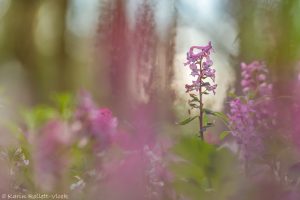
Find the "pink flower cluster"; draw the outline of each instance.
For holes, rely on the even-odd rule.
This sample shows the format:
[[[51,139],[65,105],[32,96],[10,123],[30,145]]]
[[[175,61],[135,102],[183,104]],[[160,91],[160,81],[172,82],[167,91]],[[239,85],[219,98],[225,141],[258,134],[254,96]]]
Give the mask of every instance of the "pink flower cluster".
[[[287,105],[286,105],[285,109],[290,110],[290,112],[291,120],[287,119],[285,120],[289,120],[291,123],[290,128],[291,126],[291,139],[298,149],[300,149],[300,125],[299,121],[300,111],[300,94],[299,90],[300,86],[300,74],[299,72],[297,80],[293,83],[293,90],[292,101]]]
[[[265,127],[269,127],[270,122],[270,118],[275,118],[274,107],[271,97],[272,97],[272,91],[273,85],[266,80],[269,74],[268,70],[266,66],[263,62],[254,61],[249,64],[241,63],[242,73],[242,79],[241,83],[243,90],[244,94],[249,98],[255,100],[255,108],[256,110],[255,115],[259,124]]]
[[[69,166],[68,158],[69,156],[68,150],[70,147],[72,139],[72,133],[69,126],[65,123],[59,120],[50,120],[40,129],[39,136],[36,140],[36,151],[34,155],[35,160],[34,164],[36,176],[35,175],[36,180],[40,188],[46,191],[52,191],[56,186],[59,182],[63,180],[67,169]]]
[[[246,94],[250,91],[262,96],[266,96],[266,95],[270,96],[272,92],[272,84],[268,84],[266,80],[267,80],[268,71],[264,63],[257,61],[253,61],[253,62],[247,65],[246,63],[241,63],[242,77],[241,85],[243,89],[244,94]]]
[[[215,82],[215,74],[216,70],[211,68],[213,64],[212,60],[210,58],[211,51],[213,51],[212,46],[210,41],[207,46],[192,46],[187,54],[187,61],[184,66],[188,65],[191,71],[191,75],[197,78],[189,85],[190,84],[185,84],[186,92],[196,91],[200,91],[200,92],[205,94],[209,92],[213,92],[215,95],[215,91],[217,87],[217,84],[212,84],[210,82],[206,81],[207,77],[211,79],[213,83]],[[203,88],[206,90],[202,91],[202,89]]]
[[[90,95],[85,92],[81,92],[79,96],[79,102],[75,117],[78,122],[81,123],[81,129],[82,137],[89,136],[93,141],[93,147],[96,158],[96,172],[102,175],[105,180],[103,184],[105,188],[105,199],[143,199],[145,195],[150,199],[160,199],[165,188],[165,182],[167,178],[167,171],[162,158],[163,149],[158,144],[155,140],[154,130],[150,124],[152,121],[149,117],[149,112],[140,107],[137,112],[133,111],[133,120],[130,115],[127,120],[135,124],[131,129],[130,133],[118,128],[117,118],[113,116],[111,111],[106,108],[98,108],[93,101]],[[118,156],[113,154],[114,148],[116,148],[122,152]]]
[[[246,161],[255,157],[263,148],[263,140],[266,129],[270,128],[274,123],[273,119],[275,115],[271,98],[272,92],[272,85],[267,82],[268,71],[266,67],[262,62],[255,61],[249,64],[241,63],[242,77],[241,85],[245,96],[243,97],[236,97],[230,101],[229,126],[231,130],[231,134],[236,140],[240,148],[240,151]]]
[[[146,195],[148,199],[163,199],[166,191],[166,184],[169,178],[163,158],[165,151],[160,141],[156,140],[155,130],[152,125],[152,118],[149,117],[149,110],[141,107],[132,113],[134,119],[127,118],[134,126],[130,127],[130,133],[119,129],[117,119],[108,108],[99,108],[87,92],[83,91],[79,93],[79,102],[76,107],[74,115],[68,122],[61,119],[56,119],[46,122],[39,131],[39,136],[35,141],[37,150],[34,158],[35,169],[37,182],[43,190],[50,192],[56,190],[55,186],[68,176],[66,172],[72,165],[72,153],[69,149],[78,148],[84,152],[87,151],[93,161],[90,166],[86,165],[88,172],[77,172],[76,176],[77,182],[70,184],[70,189],[76,191],[82,190],[84,188],[95,187],[95,194],[101,193],[101,195],[105,194],[106,199],[144,199]],[[94,181],[102,185],[104,189],[99,191],[98,185]]]
[[[252,99],[248,101],[244,99],[237,98],[230,101],[230,114],[228,114],[229,120],[229,126],[231,130],[231,135],[235,138],[240,150],[241,156],[243,160],[248,160],[254,158],[257,153],[261,151],[263,147],[261,137],[258,135],[256,127],[256,120],[254,116],[257,111],[255,108],[255,103]]]
[[[81,124],[83,135],[88,135],[95,139],[95,150],[99,151],[104,150],[112,143],[112,139],[115,135],[118,122],[116,117],[113,117],[112,113],[109,109],[105,108],[98,108],[92,100],[89,94],[83,91],[79,94],[79,103],[75,115],[75,119]]]

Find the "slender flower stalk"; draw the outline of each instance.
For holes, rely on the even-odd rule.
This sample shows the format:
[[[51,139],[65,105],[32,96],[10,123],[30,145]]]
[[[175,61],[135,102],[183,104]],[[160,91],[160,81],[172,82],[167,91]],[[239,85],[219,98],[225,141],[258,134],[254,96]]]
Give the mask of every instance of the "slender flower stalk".
[[[187,66],[188,65],[191,71],[191,75],[197,79],[193,81],[192,80],[192,84],[185,84],[186,93],[189,93],[193,100],[189,100],[189,105],[193,108],[199,109],[199,130],[200,138],[204,141],[204,133],[208,125],[204,124],[203,116],[204,114],[203,99],[203,95],[207,95],[211,93],[215,94],[215,89],[216,91],[217,84],[215,84],[215,69],[212,69],[213,62],[210,58],[210,54],[213,49],[211,43],[210,41],[207,46],[192,46],[187,54],[187,62],[183,65]],[[198,95],[191,93],[194,91],[198,92]],[[212,80],[210,83],[208,79]],[[195,104],[199,102],[199,105]],[[199,99],[198,97],[199,94]]]
[[[204,136],[203,123],[203,110],[202,95],[202,87],[199,88],[200,104],[200,110],[199,108],[200,113],[198,114],[200,114],[199,119],[199,124],[200,136],[202,140],[204,140]],[[200,63],[200,77],[202,77],[201,62]]]

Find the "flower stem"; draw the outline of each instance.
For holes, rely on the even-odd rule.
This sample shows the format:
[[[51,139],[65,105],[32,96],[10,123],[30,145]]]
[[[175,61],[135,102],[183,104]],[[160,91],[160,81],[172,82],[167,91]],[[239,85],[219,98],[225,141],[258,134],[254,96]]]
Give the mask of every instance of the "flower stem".
[[[199,96],[200,103],[199,110],[200,111],[199,116],[199,126],[200,130],[199,131],[201,140],[204,141],[204,136],[203,121],[203,109],[202,94],[202,88],[201,84],[202,80],[202,59],[199,64],[200,66],[200,77],[199,75],[200,81]]]
[[[203,109],[202,105],[203,107],[202,100],[202,95],[200,92],[200,112],[199,121],[200,127],[199,125],[200,131],[199,130],[200,134],[200,137],[202,141],[204,141],[204,137],[203,124]]]

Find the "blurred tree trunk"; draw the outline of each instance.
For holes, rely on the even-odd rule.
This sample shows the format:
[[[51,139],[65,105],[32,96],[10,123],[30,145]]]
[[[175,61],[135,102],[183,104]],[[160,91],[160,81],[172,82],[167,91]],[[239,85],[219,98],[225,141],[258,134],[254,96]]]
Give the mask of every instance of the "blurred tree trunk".
[[[237,20],[237,26],[238,34],[236,39],[239,43],[239,53],[238,57],[234,59],[234,63],[233,63],[235,71],[236,76],[235,89],[238,94],[242,92],[240,84],[241,82],[241,75],[240,62],[246,62],[248,63],[254,61],[252,60],[257,60],[262,57],[259,46],[260,44],[256,38],[255,19],[256,1],[257,0],[251,1],[234,0],[230,2],[229,7],[233,16],[233,18]]]
[[[41,55],[35,42],[35,33],[37,24],[39,19],[38,16],[38,12],[42,4],[49,2],[54,3],[50,1],[28,0],[24,1],[14,0],[11,3],[6,19],[7,27],[7,34],[6,36],[9,41],[8,45],[9,47],[9,52],[11,59],[17,59],[22,65],[26,71],[32,93],[33,102],[37,102],[49,99],[49,92],[70,89],[70,73],[66,62],[65,43],[65,18],[68,4],[68,0],[60,0],[55,2],[57,10],[55,10],[56,15],[55,18],[57,20],[55,30],[57,37],[57,41],[59,44],[53,57],[47,59]],[[51,68],[55,68],[54,70],[56,75],[51,77],[51,75],[45,72],[45,68],[48,67],[50,62]],[[49,13],[41,13],[45,15]],[[42,41],[46,43],[48,41]]]
[[[270,54],[272,67],[275,78],[275,82],[274,86],[275,92],[277,96],[292,95],[293,91],[290,89],[297,75],[295,72],[295,67],[297,62],[299,62],[299,48],[300,37],[299,33],[295,35],[296,31],[294,20],[295,20],[293,12],[295,12],[294,8],[298,7],[297,6],[298,0],[291,0],[287,1],[281,1],[279,7],[278,12],[274,15],[273,19],[275,19],[273,22],[275,26],[273,30],[277,41],[275,46],[271,50]],[[298,19],[298,23],[300,22]],[[300,12],[300,10],[297,11]]]
[[[273,19],[274,28],[273,29],[275,36],[276,42],[269,55],[271,58],[271,65],[274,77],[274,82],[273,86],[274,90],[274,95],[277,97],[288,96],[292,96],[298,91],[294,91],[294,86],[297,79],[296,66],[300,59],[299,55],[300,51],[299,43],[300,35],[296,30],[298,25],[295,22],[295,11],[300,13],[300,10],[295,10],[300,1],[296,0],[290,0],[288,1],[281,1],[279,5],[278,12],[275,13]],[[285,130],[289,130],[290,126],[290,117],[293,112],[293,106],[285,106],[292,102],[279,98],[277,102],[277,109],[278,115],[282,119],[287,119],[285,120],[281,120],[280,126],[285,128]],[[297,20],[299,24],[299,19],[297,19]]]
[[[16,59],[21,62],[22,66],[28,71],[28,77],[30,81],[30,86],[35,92],[37,98],[42,90],[42,89],[39,78],[40,78],[39,73],[40,70],[37,64],[36,59],[37,52],[34,44],[34,40],[33,36],[35,25],[35,19],[38,8],[40,4],[40,1],[31,0],[25,1],[19,1],[15,0],[10,2],[11,3],[7,17],[7,29],[8,29],[6,37],[9,39],[9,45],[11,52],[10,52],[12,59]]]
[[[68,0],[59,0],[57,2],[59,10],[58,11],[59,17],[56,18],[60,20],[57,23],[57,27],[58,41],[59,45],[57,49],[56,55],[57,57],[58,87],[58,91],[60,91],[71,90],[73,86],[73,82],[72,69],[68,62],[69,58],[66,52],[66,34],[67,36],[66,27],[66,16],[68,8]]]

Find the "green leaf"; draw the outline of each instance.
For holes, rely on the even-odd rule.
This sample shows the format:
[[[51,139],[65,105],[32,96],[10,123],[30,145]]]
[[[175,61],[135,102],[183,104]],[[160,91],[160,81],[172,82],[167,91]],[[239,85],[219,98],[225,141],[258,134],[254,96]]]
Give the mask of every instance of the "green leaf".
[[[199,105],[193,103],[189,103],[189,105],[193,108],[199,108],[201,106],[197,106]]]
[[[198,166],[198,167],[202,166],[202,167],[208,164],[211,157],[211,154],[215,151],[215,147],[202,141],[197,137],[193,136],[183,136],[182,138],[181,136],[179,143],[176,144],[172,149],[173,152],[187,161],[192,163]]]
[[[219,136],[219,138],[222,140],[226,138],[224,137],[226,137],[231,133],[228,131],[223,131]]]
[[[226,114],[225,114],[221,112],[214,112],[214,115],[219,118],[226,124],[228,123],[229,119]]]
[[[194,182],[200,183],[200,182],[205,176],[203,169],[198,167],[198,166],[190,162],[184,161],[185,162],[180,161],[182,162],[174,162],[170,165],[170,169],[176,176],[176,178],[181,179],[193,179],[196,181]]]
[[[203,108],[204,112],[208,115],[215,115],[215,112],[210,110],[206,108]]]
[[[179,122],[175,124],[181,125],[185,125],[189,123],[195,119],[199,117],[200,116],[193,116],[195,117],[190,117],[180,122]]]
[[[181,195],[190,199],[230,199],[230,198],[234,192],[236,181],[236,156],[229,150],[225,148],[219,148],[201,141],[197,137],[183,136],[179,141],[172,149],[175,154],[181,158],[182,161],[172,162],[170,168],[174,175],[173,185],[176,190]]]
[[[221,112],[215,112],[209,109],[205,108],[203,108],[203,109],[205,113],[205,114],[210,115],[216,116],[217,117],[224,121],[226,124],[228,121],[228,119],[227,115]]]
[[[193,94],[189,94],[190,96],[191,98],[192,96],[192,101],[200,102],[200,99],[196,96],[198,95]]]

